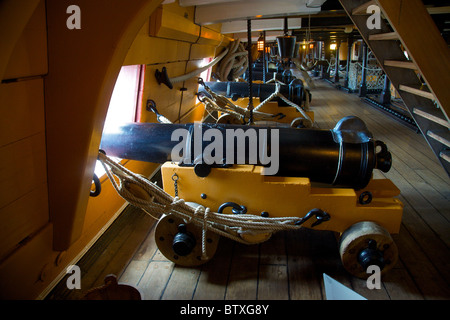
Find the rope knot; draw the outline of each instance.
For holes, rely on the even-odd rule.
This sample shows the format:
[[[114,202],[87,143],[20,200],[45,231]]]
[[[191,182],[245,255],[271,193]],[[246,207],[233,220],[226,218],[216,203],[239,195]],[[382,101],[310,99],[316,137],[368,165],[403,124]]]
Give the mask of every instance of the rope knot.
[[[178,196],[174,197],[172,202],[171,203],[166,205],[167,210],[170,212],[171,212],[176,209],[182,204],[184,204],[184,199],[180,199],[181,198],[177,197]]]

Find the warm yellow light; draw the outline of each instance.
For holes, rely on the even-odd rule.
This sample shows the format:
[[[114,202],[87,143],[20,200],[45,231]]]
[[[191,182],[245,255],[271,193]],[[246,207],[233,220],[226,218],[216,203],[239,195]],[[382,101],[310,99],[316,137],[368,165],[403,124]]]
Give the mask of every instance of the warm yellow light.
[[[313,49],[314,48],[314,44],[311,43],[309,46],[310,49]]]
[[[303,45],[302,48],[305,49],[306,49],[306,45]]]
[[[257,44],[257,50],[260,51],[264,51],[264,41],[260,40],[262,41],[258,41]]]
[[[336,50],[337,45],[334,43],[330,45],[330,50]]]
[[[265,51],[264,50],[264,39],[262,35],[261,35],[258,40],[257,43],[257,50],[261,52]]]

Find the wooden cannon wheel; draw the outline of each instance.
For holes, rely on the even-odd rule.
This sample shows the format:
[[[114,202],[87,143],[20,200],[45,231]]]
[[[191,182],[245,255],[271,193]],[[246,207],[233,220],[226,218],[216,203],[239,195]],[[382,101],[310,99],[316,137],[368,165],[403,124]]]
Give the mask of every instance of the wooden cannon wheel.
[[[213,257],[216,251],[220,237],[220,236],[213,232],[209,231],[206,232],[206,257],[202,257],[202,228],[193,224],[188,224],[179,217],[172,215],[165,215],[159,220],[155,230],[155,241],[159,249],[164,256],[176,264],[184,266],[197,266],[206,263]],[[177,253],[174,247],[174,240],[177,235],[181,233],[185,233],[181,236],[187,236],[183,239],[186,242],[181,244],[181,251],[179,248]]]
[[[343,233],[340,239],[339,248],[340,257],[344,267],[349,273],[359,278],[366,279],[373,273],[367,273],[367,266],[374,264],[379,264],[381,271],[381,276],[394,267],[398,259],[398,250],[396,245],[388,231],[374,222],[365,221],[354,224]]]

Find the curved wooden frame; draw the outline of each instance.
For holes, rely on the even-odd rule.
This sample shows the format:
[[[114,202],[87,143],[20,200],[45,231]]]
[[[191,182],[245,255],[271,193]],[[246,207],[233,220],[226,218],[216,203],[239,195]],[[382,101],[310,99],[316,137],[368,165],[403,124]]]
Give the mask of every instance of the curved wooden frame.
[[[163,0],[116,1],[113,6],[109,0],[80,0],[75,3],[81,8],[81,29],[68,30],[66,22],[70,15],[66,13],[66,8],[74,3],[66,0],[47,0],[48,51],[49,72],[45,79],[46,135],[50,220],[53,224],[53,249],[58,251],[65,250],[81,235],[96,160],[106,113],[115,82],[127,53],[138,32],[146,20]]]
[[[16,44],[38,5],[40,0],[5,0],[0,3],[0,48],[2,48],[0,51],[0,79],[3,80],[3,77]]]

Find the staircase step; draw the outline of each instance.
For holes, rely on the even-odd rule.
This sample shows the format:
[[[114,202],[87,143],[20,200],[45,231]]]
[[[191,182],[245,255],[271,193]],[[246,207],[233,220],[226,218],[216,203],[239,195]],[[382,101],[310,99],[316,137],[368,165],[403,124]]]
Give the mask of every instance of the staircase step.
[[[450,6],[442,6],[440,7],[431,7],[427,8],[428,13],[432,15],[435,14],[446,14],[450,13]]]
[[[446,133],[442,132],[436,133],[432,131],[429,130],[426,135],[441,143],[450,148],[450,142],[448,130],[447,131]]]
[[[400,85],[399,88],[400,90],[414,94],[420,96],[427,98],[431,100],[435,100],[435,96],[431,92],[423,90],[419,88],[415,88],[410,86],[402,85]]]
[[[439,156],[443,159],[450,163],[450,151],[446,150],[448,151],[444,151],[440,152]]]
[[[429,113],[423,111],[416,108],[414,108],[413,111],[413,113],[429,120],[439,124],[450,129],[450,122],[445,119],[443,119]]]
[[[382,33],[369,35],[369,40],[373,41],[384,40],[399,40],[399,37],[397,33],[395,32],[390,32],[386,33]]]
[[[376,4],[375,0],[370,0],[372,1],[369,1],[356,8],[352,11],[352,15],[367,15],[367,8],[371,5],[376,5]]]
[[[374,1],[362,0],[339,0],[344,9],[379,62],[383,63],[383,67],[392,84],[397,88],[407,109],[413,115],[414,119],[434,153],[446,171],[450,176],[450,151],[448,146],[450,139],[450,123],[449,119],[450,113],[449,107],[450,91],[447,84],[450,73],[448,70],[450,58],[447,44],[443,42],[442,35],[435,31],[435,24],[433,20],[420,4],[421,0],[410,0],[414,5],[406,7],[403,0],[378,0]],[[369,5],[378,5],[384,16],[381,20],[381,30],[372,30],[367,27],[367,18],[372,12],[366,13]],[[414,57],[414,63],[405,59],[404,52],[399,43],[400,40],[408,49],[414,48],[410,55]],[[418,79],[418,73],[423,77]],[[435,70],[442,71],[436,74]]]
[[[418,69],[415,64],[411,61],[407,61],[391,60],[384,60],[384,65],[387,66],[397,67],[402,68],[416,70]]]

